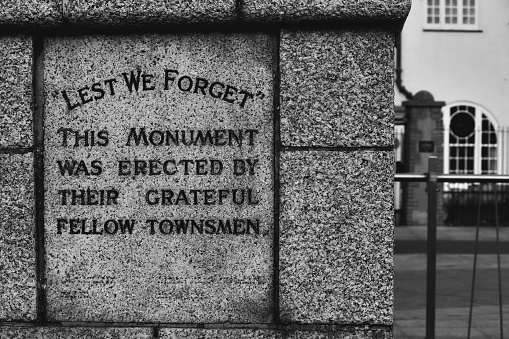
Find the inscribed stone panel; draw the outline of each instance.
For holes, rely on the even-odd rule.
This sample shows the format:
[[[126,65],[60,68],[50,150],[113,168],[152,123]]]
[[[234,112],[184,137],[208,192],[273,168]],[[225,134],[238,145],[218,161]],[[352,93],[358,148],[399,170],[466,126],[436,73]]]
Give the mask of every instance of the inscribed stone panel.
[[[189,322],[266,322],[271,318],[273,211],[272,37],[262,34],[216,34],[62,37],[45,40],[45,164],[48,313],[51,320],[88,321]]]

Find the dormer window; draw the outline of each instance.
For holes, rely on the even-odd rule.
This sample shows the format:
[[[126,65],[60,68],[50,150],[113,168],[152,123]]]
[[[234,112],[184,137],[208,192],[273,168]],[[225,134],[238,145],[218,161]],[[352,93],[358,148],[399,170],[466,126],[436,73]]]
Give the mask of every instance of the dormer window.
[[[448,30],[478,30],[478,0],[427,0],[425,28],[429,29]]]

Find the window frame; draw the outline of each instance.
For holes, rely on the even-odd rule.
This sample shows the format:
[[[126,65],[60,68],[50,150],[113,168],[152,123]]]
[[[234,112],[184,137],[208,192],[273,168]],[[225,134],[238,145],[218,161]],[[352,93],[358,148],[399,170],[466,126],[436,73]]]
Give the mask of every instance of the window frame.
[[[495,174],[501,173],[502,169],[502,142],[500,134],[500,126],[496,118],[484,107],[478,104],[466,101],[460,101],[451,103],[443,107],[442,111],[444,135],[444,142],[443,146],[444,154],[443,164],[444,168],[444,173],[449,174],[450,172],[450,145],[449,138],[451,119],[457,113],[451,114],[451,108],[461,106],[471,107],[475,109],[475,128],[474,165],[473,174],[482,174],[482,148],[488,146],[483,146],[482,136],[485,131],[482,128],[483,114],[492,126],[496,135],[496,143],[495,145],[496,153],[495,160],[496,158]]]
[[[428,10],[429,6],[428,1],[430,0],[424,0],[424,29],[427,30],[459,31],[479,31],[479,0],[474,0],[475,2],[474,11],[475,9],[475,17],[474,15],[475,23],[473,24],[463,24],[463,0],[457,0],[458,23],[445,23],[445,11],[446,7],[445,0],[439,0],[439,23],[428,23]],[[435,8],[434,6],[431,8]]]

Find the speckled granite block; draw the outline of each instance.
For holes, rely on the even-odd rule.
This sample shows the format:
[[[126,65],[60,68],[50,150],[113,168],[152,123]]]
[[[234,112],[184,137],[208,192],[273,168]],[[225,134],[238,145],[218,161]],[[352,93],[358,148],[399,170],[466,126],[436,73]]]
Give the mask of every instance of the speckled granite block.
[[[216,34],[62,37],[45,40],[45,203],[48,315],[51,320],[137,322],[270,322],[272,309],[273,185],[273,38],[265,34]],[[90,204],[79,198],[88,188],[94,196]],[[110,192],[119,199],[100,200],[100,192]],[[138,87],[128,85],[138,76],[140,80]],[[234,166],[247,160],[252,161],[251,166]],[[73,171],[64,164],[77,164]],[[70,227],[72,220],[78,220],[78,226]],[[135,164],[145,163],[144,169]]]
[[[78,339],[149,339],[153,338],[151,328],[102,328],[84,327],[80,328],[52,327],[0,327],[0,339]]]
[[[32,154],[0,154],[0,321],[11,320],[33,320],[35,316],[35,264],[34,235],[33,180],[32,176],[33,160]]]
[[[26,26],[54,26],[60,24],[62,21],[62,17],[60,13],[59,5],[60,1],[56,0],[18,0],[14,1],[10,0],[1,1],[0,12],[0,25],[9,26],[25,27]]]
[[[307,331],[285,330],[276,330],[236,329],[160,329],[160,339],[253,339],[392,339],[392,332],[388,330],[378,329],[369,329],[369,327],[363,328],[345,328],[338,331],[323,331],[311,330]]]
[[[319,0],[315,1],[301,0],[242,0],[242,8],[244,17],[248,20],[275,22],[284,21],[282,22],[315,21],[336,21],[340,22],[349,21],[367,21],[398,22],[402,23],[410,11],[411,0]]]
[[[148,26],[146,25],[167,26],[179,24],[204,24],[230,22],[235,21],[236,17],[235,0],[145,0],[141,1],[129,0],[121,0],[105,1],[95,0],[91,1],[79,0],[70,0],[66,11],[64,15],[71,24],[86,25],[90,24],[94,25],[118,27],[135,25]]]
[[[19,146],[30,147],[32,144],[32,113],[31,109],[32,93],[32,41],[30,37],[26,36],[18,36],[14,37],[0,37],[0,64],[1,62],[0,74],[0,147],[10,147]]]
[[[343,329],[340,331],[298,331],[290,332],[288,336],[284,336],[281,338],[296,339],[392,339],[393,335],[391,330],[379,329],[370,329],[369,327],[363,328],[357,328]]]
[[[281,319],[286,322],[359,324],[363,323],[392,325],[393,286],[393,152],[378,152],[356,151],[343,153],[323,152],[290,152],[281,154],[280,276]]]
[[[354,1],[340,0],[298,1],[284,0],[160,0],[153,1],[149,0],[136,1],[130,0],[93,1],[77,0],[60,1],[56,0],[19,0],[17,1],[3,1],[0,10],[0,26],[21,28],[38,26],[49,27],[61,26],[64,22],[94,29],[98,27],[117,27],[168,26],[194,24],[219,24],[223,23],[234,24],[244,22],[261,24],[282,23],[296,24],[306,22],[334,23],[342,26],[363,23],[383,25],[399,31],[410,9],[411,0],[362,0]]]
[[[393,146],[394,99],[393,86],[393,63],[394,35],[390,32],[370,30],[365,31],[335,30],[321,31],[283,31],[281,39],[281,139],[284,146]]]
[[[276,332],[271,330],[243,329],[174,329],[164,328],[160,330],[160,339],[276,339]]]

